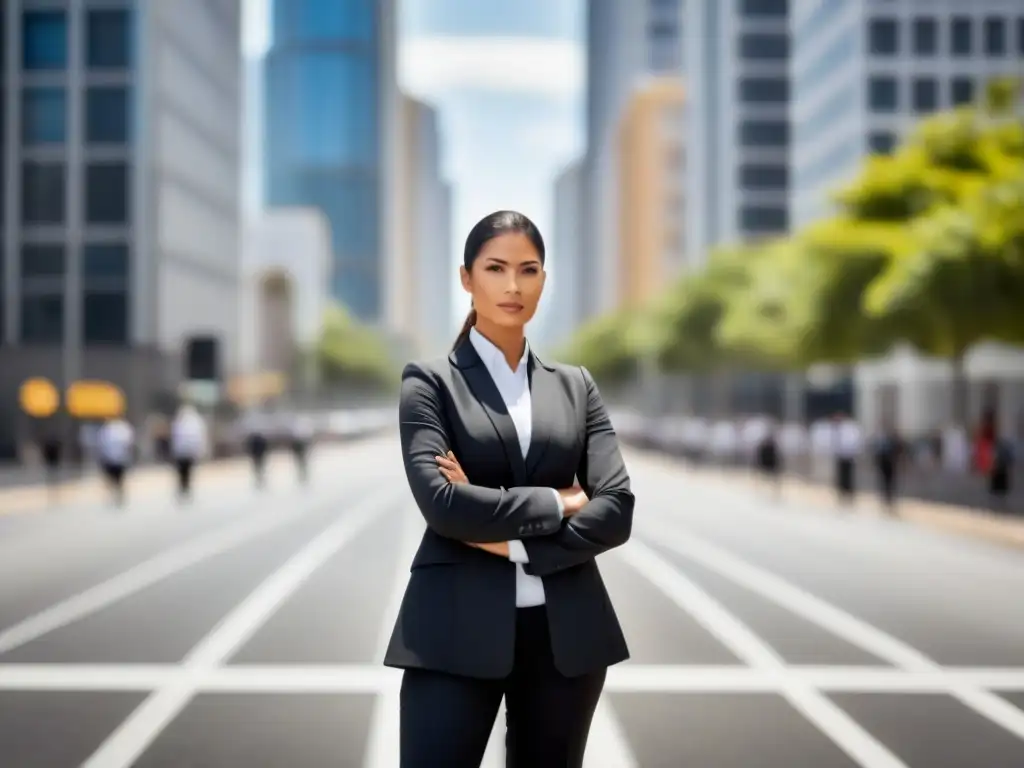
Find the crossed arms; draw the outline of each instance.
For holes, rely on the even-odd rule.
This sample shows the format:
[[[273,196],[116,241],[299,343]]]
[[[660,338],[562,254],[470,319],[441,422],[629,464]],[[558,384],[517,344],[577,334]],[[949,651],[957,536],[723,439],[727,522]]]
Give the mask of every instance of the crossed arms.
[[[407,478],[415,500],[429,527],[439,534],[508,557],[510,541],[521,541],[528,560],[523,567],[530,575],[547,576],[580,564],[627,541],[631,532],[634,501],[627,472],[606,410],[589,372],[581,368],[587,391],[585,447],[576,474],[582,488],[561,490],[539,487],[489,488],[471,484],[451,452],[445,428],[440,388],[432,373],[413,363],[404,369],[399,411],[401,441]]]

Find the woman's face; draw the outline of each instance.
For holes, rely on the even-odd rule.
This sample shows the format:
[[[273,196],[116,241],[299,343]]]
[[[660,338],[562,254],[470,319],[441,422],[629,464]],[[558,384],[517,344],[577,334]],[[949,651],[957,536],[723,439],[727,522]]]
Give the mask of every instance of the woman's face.
[[[546,277],[539,255],[528,237],[517,232],[498,236],[487,243],[473,263],[470,271],[460,267],[462,286],[471,294],[478,318],[500,327],[522,327],[534,316],[541,297]]]

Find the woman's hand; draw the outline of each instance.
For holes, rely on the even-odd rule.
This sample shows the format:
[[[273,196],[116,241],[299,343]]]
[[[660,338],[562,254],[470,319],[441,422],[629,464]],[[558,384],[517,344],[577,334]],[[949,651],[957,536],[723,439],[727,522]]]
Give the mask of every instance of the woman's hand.
[[[562,489],[558,491],[563,503],[565,517],[569,517],[581,511],[589,499],[580,486],[577,485],[570,488]]]
[[[446,456],[436,456],[435,459],[438,464],[441,474],[452,484],[469,484],[468,479],[460,464],[452,452],[448,451]]]

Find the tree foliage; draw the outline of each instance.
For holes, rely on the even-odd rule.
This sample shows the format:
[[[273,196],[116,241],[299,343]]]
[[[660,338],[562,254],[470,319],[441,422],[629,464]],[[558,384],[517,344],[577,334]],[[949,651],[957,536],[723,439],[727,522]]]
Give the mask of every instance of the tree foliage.
[[[343,306],[334,304],[325,311],[320,339],[316,347],[316,356],[322,377],[326,382],[351,384],[364,386],[393,385],[397,379],[398,369],[388,342],[379,332],[356,321]]]
[[[894,343],[907,342],[927,354],[951,358],[960,366],[967,349],[987,339],[1024,344],[1024,124],[1017,109],[1020,82],[1000,79],[992,83],[980,105],[940,113],[923,120],[891,155],[868,157],[857,173],[834,194],[835,213],[789,236],[714,251],[703,269],[682,275],[648,310],[598,319],[582,332],[576,358],[588,366],[592,360],[613,361],[616,371],[628,370],[640,356],[655,354],[664,368],[699,372],[738,367],[765,369],[802,368],[819,362],[848,363],[886,352]]]

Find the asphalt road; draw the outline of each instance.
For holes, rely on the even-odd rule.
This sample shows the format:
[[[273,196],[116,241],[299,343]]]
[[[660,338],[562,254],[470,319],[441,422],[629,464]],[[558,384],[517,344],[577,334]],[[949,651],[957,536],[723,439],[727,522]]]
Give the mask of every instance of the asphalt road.
[[[300,488],[286,464],[277,466],[267,491],[253,492],[244,477],[203,478],[194,504],[181,508],[159,494],[136,498],[126,510],[88,506],[0,516],[0,766],[7,768],[166,766],[173,768],[381,768],[397,766],[397,676],[378,663],[422,524],[404,485],[395,438],[388,437],[326,451],[316,459],[310,487]],[[714,485],[682,473],[664,461],[628,454],[638,502],[633,540],[602,558],[601,566],[631,646],[632,660],[612,669],[590,741],[587,768],[828,768],[859,765],[934,768],[1015,768],[1024,763],[1024,552],[913,527],[898,520],[770,501],[746,487]],[[496,738],[484,765],[501,765]]]

